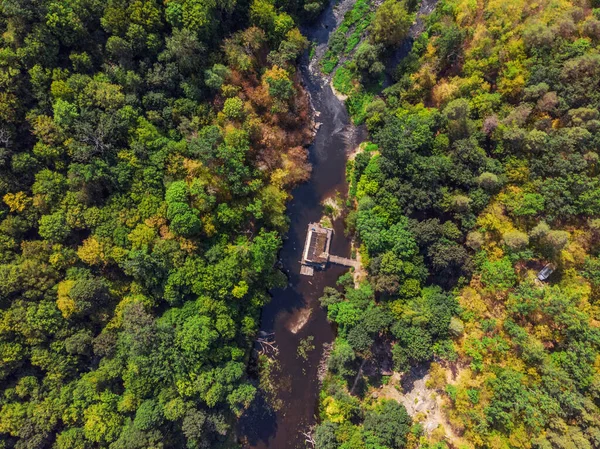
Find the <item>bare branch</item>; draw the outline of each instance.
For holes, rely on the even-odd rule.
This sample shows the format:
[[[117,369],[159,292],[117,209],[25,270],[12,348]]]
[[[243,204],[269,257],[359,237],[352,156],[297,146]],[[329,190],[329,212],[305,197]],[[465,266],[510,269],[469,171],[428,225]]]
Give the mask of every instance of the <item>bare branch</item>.
[[[316,444],[313,435],[314,427],[312,427],[306,432],[301,432],[304,437],[305,437],[305,441],[310,447],[315,448]]]
[[[261,331],[258,335],[261,335],[256,341],[260,347],[260,353],[264,355],[278,354],[279,350],[275,342],[274,337],[274,333],[266,333]]]

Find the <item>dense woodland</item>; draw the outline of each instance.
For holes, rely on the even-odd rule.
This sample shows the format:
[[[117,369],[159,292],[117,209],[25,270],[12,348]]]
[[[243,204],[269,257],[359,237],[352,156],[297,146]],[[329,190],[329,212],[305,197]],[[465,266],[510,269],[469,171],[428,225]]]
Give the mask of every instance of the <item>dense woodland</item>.
[[[332,74],[334,87],[348,96],[347,105],[356,122],[365,122],[372,138],[348,165],[349,199],[355,210],[348,215],[348,228],[362,245],[360,252],[369,277],[357,289],[349,279],[342,278],[337,289],[327,289],[321,301],[340,330],[329,363],[329,373],[321,394],[321,424],[314,433],[317,449],[401,448],[588,449],[600,447],[600,183],[598,167],[600,142],[600,9],[586,1],[442,0],[425,20],[425,31],[413,41],[411,51],[393,71],[391,84],[383,90],[385,71],[408,31],[403,21],[418,11],[418,5],[387,0],[378,8],[371,3],[371,19],[357,48],[323,69]],[[408,417],[403,406],[376,396],[390,378],[362,372],[363,363],[380,363],[382,348],[390,349],[395,371],[407,374],[414,365],[429,366],[429,388],[436,393],[445,418],[433,432],[425,434],[419,422],[426,417]],[[392,23],[401,24],[402,33],[391,41],[382,40],[380,31]],[[537,273],[549,263],[555,270],[545,282],[538,279]]]
[[[287,221],[284,212],[291,186],[306,179],[310,171],[304,147],[310,140],[309,107],[293,64],[308,45],[295,24],[318,14],[323,5],[317,1],[227,0],[5,0],[0,3],[0,353],[0,447],[20,449],[149,448],[212,448],[232,446],[232,423],[253,400],[257,388],[246,379],[246,365],[257,331],[260,308],[268,299],[267,289],[281,282],[282,274],[273,267]]]
[[[258,393],[245,373],[268,288],[285,280],[274,264],[288,222],[284,212],[290,189],[310,175],[304,147],[311,139],[309,108],[294,63],[308,45],[296,24],[317,17],[325,1],[216,0],[2,0],[0,12],[0,448],[117,449],[235,447],[232,426]],[[349,163],[348,230],[357,240],[367,277],[357,286],[348,274],[320,298],[338,332],[320,398],[320,425],[313,431],[316,449],[478,449],[592,449],[600,447],[600,13],[594,0],[441,0],[423,23],[424,32],[410,35],[421,2],[357,0],[331,38],[319,66],[342,95],[355,122],[366,124],[371,136]],[[436,393],[445,419],[430,433],[397,401],[376,395],[391,379],[377,372],[388,360],[394,372],[408,375],[415,366],[428,366],[430,391]],[[546,281],[536,278],[545,265],[555,269]],[[407,56],[395,64],[407,38],[412,45]]]

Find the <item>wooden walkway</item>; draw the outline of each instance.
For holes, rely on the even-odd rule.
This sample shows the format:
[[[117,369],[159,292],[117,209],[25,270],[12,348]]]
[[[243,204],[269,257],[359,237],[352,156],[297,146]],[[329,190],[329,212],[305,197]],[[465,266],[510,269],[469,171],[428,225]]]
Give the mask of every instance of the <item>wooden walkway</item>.
[[[333,255],[329,255],[329,262],[332,263],[336,264],[350,267],[359,268],[359,262],[356,260],[351,259],[337,256]]]

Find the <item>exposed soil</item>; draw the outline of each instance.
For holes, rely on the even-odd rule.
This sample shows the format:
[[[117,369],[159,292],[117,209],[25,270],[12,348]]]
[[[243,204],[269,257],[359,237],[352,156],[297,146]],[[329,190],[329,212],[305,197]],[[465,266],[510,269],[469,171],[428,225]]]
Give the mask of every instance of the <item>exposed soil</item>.
[[[426,366],[421,366],[413,369],[403,377],[401,373],[394,372],[388,384],[382,387],[376,392],[377,397],[391,399],[403,404],[411,417],[422,424],[425,433],[430,434],[441,426],[445,435],[445,441],[452,447],[459,447],[461,439],[454,431],[448,421],[444,411],[444,398],[426,384],[430,377]],[[451,377],[450,370],[447,371]]]

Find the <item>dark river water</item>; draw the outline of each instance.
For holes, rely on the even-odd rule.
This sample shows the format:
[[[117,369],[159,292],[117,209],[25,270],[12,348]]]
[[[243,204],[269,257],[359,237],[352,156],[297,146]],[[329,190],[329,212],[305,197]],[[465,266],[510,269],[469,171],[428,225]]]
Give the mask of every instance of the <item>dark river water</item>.
[[[321,204],[324,199],[339,192],[344,196],[347,190],[345,178],[346,155],[364,139],[365,132],[353,126],[342,102],[335,96],[326,80],[315,67],[310,67],[306,56],[300,68],[304,85],[310,95],[315,114],[315,122],[321,123],[308,153],[313,167],[311,180],[292,191],[293,198],[288,205],[290,228],[279,257],[290,282],[285,290],[272,290],[272,300],[262,311],[261,330],[273,334],[279,351],[276,357],[280,365],[279,374],[275,376],[279,399],[283,405],[276,412],[267,407],[256,406],[240,421],[239,436],[247,448],[293,449],[305,447],[302,431],[306,431],[316,420],[319,386],[317,375],[318,365],[323,353],[324,345],[333,342],[334,332],[318,302],[325,286],[334,286],[337,279],[347,268],[331,265],[324,271],[315,271],[314,277],[300,276],[300,261],[308,224],[321,218],[323,209]],[[320,46],[317,55],[322,50],[337,22],[331,4],[312,25],[303,29],[303,34]],[[348,258],[350,251],[350,241],[344,235],[343,219],[334,221],[334,235],[330,253]],[[309,353],[306,360],[298,356],[297,350],[300,340],[312,335],[315,349]]]

